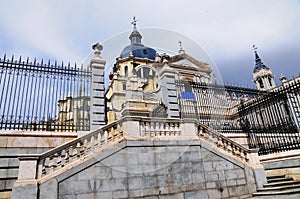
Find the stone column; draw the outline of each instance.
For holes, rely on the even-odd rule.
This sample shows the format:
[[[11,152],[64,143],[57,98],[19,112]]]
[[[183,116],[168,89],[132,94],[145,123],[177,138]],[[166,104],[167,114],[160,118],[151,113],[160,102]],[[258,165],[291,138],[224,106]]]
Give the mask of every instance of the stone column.
[[[19,168],[18,179],[15,183],[12,190],[12,199],[20,199],[18,198],[27,199],[37,199],[38,197],[38,192],[37,173],[38,156],[32,156],[30,157],[20,157],[19,160],[20,161]]]
[[[161,71],[159,75],[161,76],[161,87],[163,100],[164,104],[168,107],[167,112],[168,118],[180,118],[179,109],[179,105],[177,93],[176,88],[175,78],[176,74],[171,68],[166,65],[165,65]]]
[[[104,92],[105,94],[104,81],[104,72],[106,61],[100,56],[101,50],[104,48],[98,43],[92,46],[94,52],[94,56],[90,62],[91,71],[92,75],[91,80],[91,91],[90,112],[90,131],[97,129],[104,125],[105,125],[105,99]]]

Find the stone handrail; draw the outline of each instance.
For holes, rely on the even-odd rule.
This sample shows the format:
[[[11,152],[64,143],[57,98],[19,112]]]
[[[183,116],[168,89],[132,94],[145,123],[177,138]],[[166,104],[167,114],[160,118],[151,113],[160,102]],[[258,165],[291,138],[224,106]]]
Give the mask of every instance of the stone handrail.
[[[242,160],[240,161],[252,164],[257,164],[259,163],[258,154],[257,155],[258,149],[249,149],[235,142],[229,138],[226,137],[214,130],[200,123],[198,123],[198,131],[197,133],[199,137],[203,139],[207,142],[214,145],[220,149],[225,151],[237,159]]]
[[[84,160],[87,155],[91,154],[95,154],[96,150],[101,149],[115,142],[119,142],[120,140],[125,139],[125,131],[131,133],[135,131],[140,132],[138,136],[144,137],[145,136],[181,136],[181,131],[180,127],[182,122],[181,120],[165,119],[157,119],[137,118],[131,117],[133,118],[124,118],[122,119],[107,125],[84,136],[71,141],[51,150],[48,151],[40,155],[38,159],[38,171],[37,178],[40,178],[49,174],[76,161],[80,160]],[[137,137],[132,135],[126,135],[126,138],[131,137]]]
[[[156,119],[150,118],[152,119],[145,119],[140,121],[140,124],[141,136],[153,136],[151,137],[158,136],[180,136],[181,134],[181,127],[180,129],[181,124],[181,120],[174,120],[170,119],[166,120],[160,119]]]
[[[65,167],[66,165],[76,161],[84,159],[88,154],[94,154],[96,150],[110,144],[123,138],[123,132],[121,129],[121,123],[122,122],[118,121],[105,126],[102,128],[88,134],[84,136],[71,141],[58,147],[48,151],[44,153],[39,156],[38,165],[38,173],[37,177],[39,178],[49,174],[55,171],[60,168]]]
[[[124,140],[135,140],[168,139],[199,139],[205,141],[211,146],[221,149],[236,159],[242,162],[252,164],[259,164],[257,150],[250,150],[238,144],[214,130],[204,125],[193,120],[168,119],[154,118],[123,117],[122,119],[107,125],[86,135],[66,143],[40,155],[31,156],[20,158],[20,165],[24,165],[29,164],[36,165],[37,169],[32,171],[31,177],[35,176],[34,179],[40,179],[53,173],[55,175],[59,174],[59,169],[69,166],[78,164],[82,161],[87,159],[101,150],[105,150],[111,148],[114,144],[119,143]],[[24,170],[22,168],[18,180],[27,179],[29,174]]]

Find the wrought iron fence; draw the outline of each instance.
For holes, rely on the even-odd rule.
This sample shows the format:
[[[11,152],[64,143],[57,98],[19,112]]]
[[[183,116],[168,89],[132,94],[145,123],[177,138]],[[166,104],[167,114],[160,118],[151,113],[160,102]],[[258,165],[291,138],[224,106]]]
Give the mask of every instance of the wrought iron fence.
[[[247,134],[249,149],[259,148],[259,155],[265,155],[280,152],[293,150],[300,149],[300,140],[299,133],[297,127],[293,123],[289,122],[284,122],[286,123],[277,124],[273,126],[257,126],[253,125],[245,126],[244,130]]]
[[[248,102],[242,102],[238,108],[239,115],[241,119],[243,131],[247,133],[249,148],[259,148],[259,155],[263,155],[267,154],[296,149],[300,149],[299,120],[300,122],[300,79],[299,77],[287,82],[271,91]]]
[[[199,120],[200,122],[209,126],[215,130],[222,133],[242,133],[242,129],[236,121],[238,118],[238,114],[232,112],[234,106],[238,105],[240,101],[248,98],[252,98],[259,95],[260,93],[258,90],[250,88],[245,88],[233,86],[192,82],[178,80],[176,82],[176,86],[180,110],[180,116],[182,119],[187,118],[191,118]]]
[[[91,78],[91,72],[83,67],[71,66],[70,62],[66,67],[63,63],[59,66],[55,60],[54,64],[49,63],[44,63],[42,59],[40,63],[35,60],[31,63],[28,57],[25,62],[20,56],[19,60],[15,60],[13,56],[8,60],[5,55],[0,60],[0,130],[27,130],[66,131],[89,130],[90,76]]]

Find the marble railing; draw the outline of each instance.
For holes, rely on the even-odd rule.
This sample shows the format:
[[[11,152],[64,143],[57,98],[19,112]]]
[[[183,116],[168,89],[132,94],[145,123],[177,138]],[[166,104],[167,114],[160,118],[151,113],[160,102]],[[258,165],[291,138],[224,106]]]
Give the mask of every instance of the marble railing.
[[[257,152],[258,152],[258,149],[250,149],[246,148],[230,139],[226,137],[214,130],[202,124],[198,124],[198,131],[197,133],[200,139],[204,139],[207,142],[215,146],[220,149],[225,151],[236,158],[242,161],[243,162],[245,162],[253,164],[257,164],[259,160]]]
[[[103,150],[103,148],[107,148],[114,143],[129,138],[136,138],[136,135],[130,134],[133,132],[139,132],[138,136],[142,137],[149,136],[180,136],[181,132],[180,125],[183,122],[180,120],[163,120],[159,119],[155,120],[150,120],[146,118],[123,118],[102,128],[67,143],[61,146],[42,154],[38,158],[38,178],[45,176],[76,161],[84,160],[88,155],[94,154],[99,150]]]
[[[161,120],[156,119],[152,119],[150,120],[144,120],[140,121],[140,124],[141,136],[180,136],[181,134],[181,127],[180,129],[181,124],[181,120],[165,120],[159,119]]]
[[[84,160],[86,156],[93,154],[98,150],[110,144],[123,138],[123,132],[121,128],[121,123],[112,123],[100,129],[90,133],[82,137],[78,138],[63,145],[46,152],[39,156],[38,165],[38,177],[42,177],[51,173],[60,168],[64,167],[69,164],[76,161],[80,160]]]
[[[114,145],[126,140],[138,140],[165,139],[169,140],[198,139],[202,140],[208,143],[211,147],[215,147],[232,156],[236,159],[245,163],[254,164],[259,164],[257,150],[250,150],[238,144],[214,130],[193,120],[168,119],[131,117],[127,117],[107,125],[86,135],[71,141],[40,155],[29,155],[25,157],[19,158],[20,162],[20,169],[17,183],[23,183],[22,180],[30,178],[35,179],[47,179],[57,175],[67,169],[79,164],[85,160],[87,160],[102,151],[108,150]],[[31,165],[32,169],[28,170],[28,165]],[[50,177],[52,173],[54,175]]]

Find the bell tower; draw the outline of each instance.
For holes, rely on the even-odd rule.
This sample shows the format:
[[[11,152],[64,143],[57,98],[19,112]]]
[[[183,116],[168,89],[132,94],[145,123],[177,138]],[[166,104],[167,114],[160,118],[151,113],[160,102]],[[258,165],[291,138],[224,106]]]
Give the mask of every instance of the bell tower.
[[[267,90],[271,89],[275,87],[274,75],[273,75],[271,70],[265,65],[263,63],[257,52],[257,48],[254,44],[253,46],[253,50],[255,55],[255,66],[253,72],[253,82],[255,83],[258,90]]]

